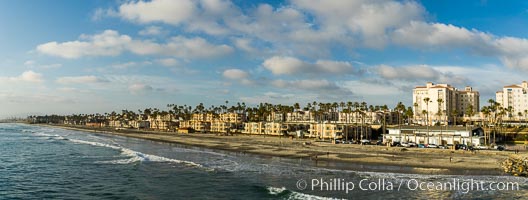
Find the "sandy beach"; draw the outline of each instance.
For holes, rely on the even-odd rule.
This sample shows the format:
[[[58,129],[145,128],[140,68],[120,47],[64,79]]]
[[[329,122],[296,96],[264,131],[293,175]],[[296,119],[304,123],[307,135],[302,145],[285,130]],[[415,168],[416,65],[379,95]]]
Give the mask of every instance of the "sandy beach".
[[[312,139],[303,139],[257,135],[245,135],[223,136],[212,134],[205,134],[199,133],[185,134],[170,132],[127,130],[115,130],[108,128],[96,128],[80,126],[55,126],[55,127],[92,132],[103,134],[110,134],[178,144],[230,151],[235,152],[256,154],[263,156],[274,156],[310,160],[314,162],[317,166],[344,169],[428,174],[484,175],[505,175],[500,169],[499,163],[514,153],[507,151],[483,150],[472,152],[468,151],[441,149],[429,149],[409,148],[351,144],[332,144],[328,141],[324,142],[319,142]]]

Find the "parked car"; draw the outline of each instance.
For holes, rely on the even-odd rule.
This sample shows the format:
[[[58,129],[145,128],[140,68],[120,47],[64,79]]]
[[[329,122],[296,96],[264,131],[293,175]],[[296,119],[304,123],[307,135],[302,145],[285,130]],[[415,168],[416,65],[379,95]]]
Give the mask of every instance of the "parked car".
[[[409,145],[409,147],[417,147],[417,144],[413,142],[408,143]]]
[[[378,140],[376,143],[376,145],[383,145],[383,141],[382,140]]]
[[[463,144],[456,144],[455,146],[455,150],[468,150],[468,146]]]
[[[418,144],[417,147],[420,148],[425,148],[425,145],[423,144]]]
[[[402,142],[401,145],[403,147],[409,147],[409,143],[405,142]]]
[[[399,146],[397,147],[401,146],[401,143],[400,142],[392,142],[392,146]]]
[[[427,148],[438,148],[438,145],[434,144],[429,144],[428,143]]]
[[[483,146],[479,145],[474,148],[481,150],[488,149],[490,148],[487,146]]]
[[[499,146],[496,146],[496,149],[500,151],[502,151],[506,150],[506,147],[501,145],[497,145]]]
[[[360,144],[367,145],[365,144],[370,144],[370,140],[364,139],[363,138],[360,142],[362,143]]]

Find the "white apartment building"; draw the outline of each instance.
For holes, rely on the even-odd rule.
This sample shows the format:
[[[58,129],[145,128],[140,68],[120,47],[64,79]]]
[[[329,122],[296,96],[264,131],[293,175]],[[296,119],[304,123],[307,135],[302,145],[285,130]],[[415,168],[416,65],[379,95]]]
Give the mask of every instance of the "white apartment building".
[[[446,124],[449,120],[448,116],[452,115],[455,110],[458,116],[463,116],[467,108],[473,106],[473,113],[477,114],[479,111],[479,92],[472,89],[471,87],[467,86],[464,91],[458,91],[458,89],[448,84],[435,84],[431,82],[427,82],[426,86],[418,86],[413,89],[413,106],[414,118],[416,123],[433,125],[438,122],[444,124]],[[428,102],[425,101],[426,98],[430,98]],[[422,112],[426,110],[426,114]]]
[[[525,110],[528,110],[528,93],[527,95],[528,87],[528,82],[524,81],[519,85],[512,85],[504,86],[501,91],[496,92],[496,102],[500,104],[504,108],[512,107],[512,113],[508,113],[514,116],[519,112],[524,113]]]

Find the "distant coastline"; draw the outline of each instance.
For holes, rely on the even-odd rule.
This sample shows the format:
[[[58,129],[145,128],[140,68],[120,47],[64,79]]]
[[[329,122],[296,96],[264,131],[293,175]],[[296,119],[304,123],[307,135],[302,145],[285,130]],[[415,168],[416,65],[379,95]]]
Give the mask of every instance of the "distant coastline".
[[[263,156],[272,156],[311,161],[314,165],[325,168],[364,171],[393,172],[400,173],[459,175],[507,175],[500,170],[500,163],[512,153],[493,151],[480,151],[473,153],[466,151],[456,151],[444,149],[405,149],[398,147],[390,147],[370,145],[363,146],[355,144],[341,144],[337,145],[326,142],[318,142],[312,139],[302,139],[271,136],[260,136],[239,134],[232,136],[220,136],[213,134],[184,134],[172,132],[135,130],[136,129],[123,129],[117,130],[109,128],[97,128],[84,126],[48,125],[42,125],[60,128],[103,134],[110,134],[176,144],[235,152],[253,154]]]

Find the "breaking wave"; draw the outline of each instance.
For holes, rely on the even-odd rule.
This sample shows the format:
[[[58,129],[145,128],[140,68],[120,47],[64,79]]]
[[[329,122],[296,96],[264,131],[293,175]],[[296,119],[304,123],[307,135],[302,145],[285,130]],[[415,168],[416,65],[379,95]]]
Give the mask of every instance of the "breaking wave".
[[[110,148],[117,150],[119,150],[124,157],[129,157],[126,159],[122,159],[106,161],[100,161],[97,163],[112,164],[129,164],[141,162],[165,162],[181,164],[188,166],[200,168],[209,169],[202,165],[194,162],[174,159],[148,154],[147,154],[122,147],[103,143],[97,142],[88,141],[73,139],[69,139],[69,141],[79,144],[85,144],[95,146]]]
[[[269,194],[276,198],[280,199],[295,200],[299,199],[299,200],[303,199],[318,200],[327,200],[334,199],[336,198],[332,198],[319,196],[308,194],[303,193],[289,190],[284,187],[279,188],[277,187],[273,187],[269,186],[268,188],[267,186],[268,194]]]

